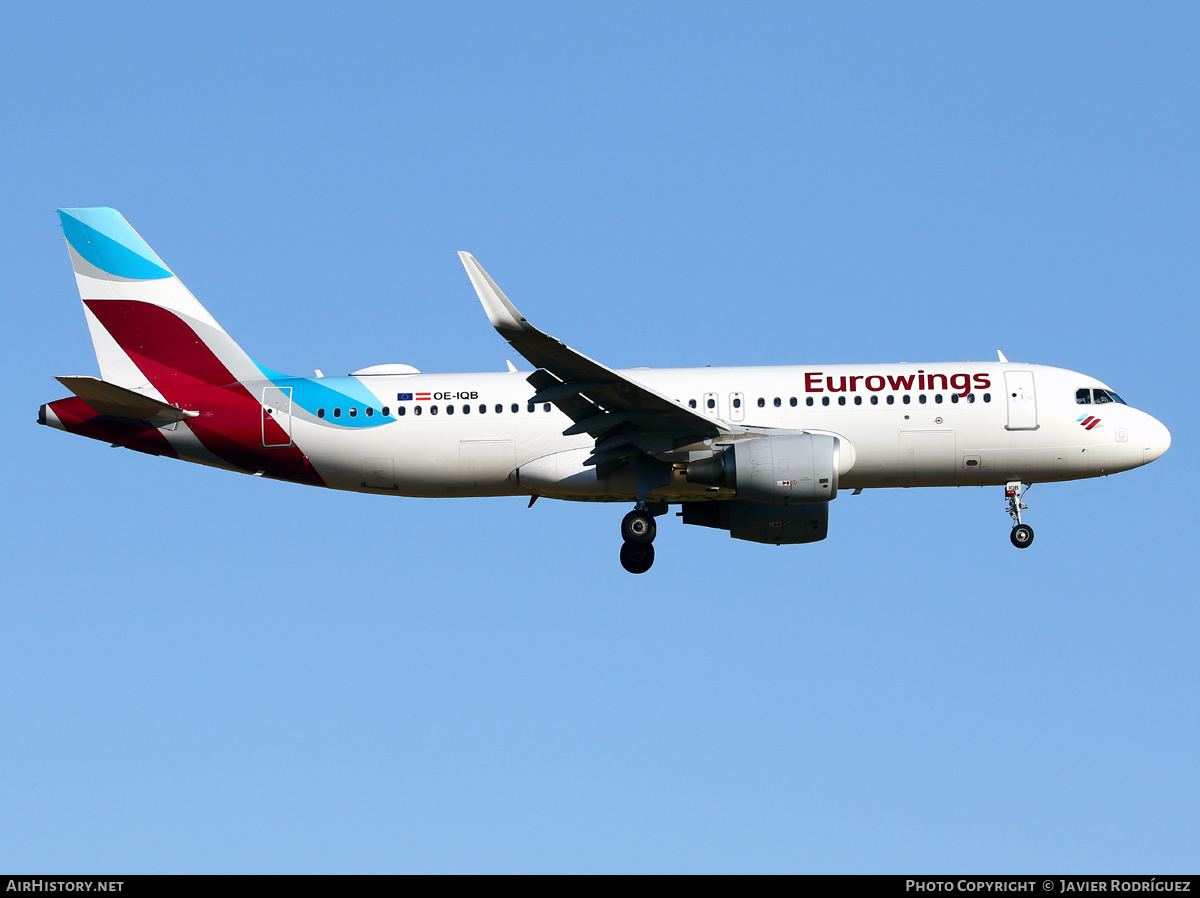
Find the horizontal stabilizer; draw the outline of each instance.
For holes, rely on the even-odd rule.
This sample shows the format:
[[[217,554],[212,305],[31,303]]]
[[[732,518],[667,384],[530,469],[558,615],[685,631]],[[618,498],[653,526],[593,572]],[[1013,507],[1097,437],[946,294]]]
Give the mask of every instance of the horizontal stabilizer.
[[[120,386],[90,376],[66,376],[55,378],[100,415],[144,421],[156,424],[166,424],[198,416],[199,412],[184,410]]]

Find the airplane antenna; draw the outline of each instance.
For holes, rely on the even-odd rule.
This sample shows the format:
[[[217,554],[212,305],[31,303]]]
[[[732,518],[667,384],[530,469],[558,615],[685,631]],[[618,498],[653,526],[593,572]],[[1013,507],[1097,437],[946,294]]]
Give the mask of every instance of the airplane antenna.
[[[998,357],[1000,362],[1004,363],[1008,363],[1008,360],[1005,355],[1001,350],[997,350]]]

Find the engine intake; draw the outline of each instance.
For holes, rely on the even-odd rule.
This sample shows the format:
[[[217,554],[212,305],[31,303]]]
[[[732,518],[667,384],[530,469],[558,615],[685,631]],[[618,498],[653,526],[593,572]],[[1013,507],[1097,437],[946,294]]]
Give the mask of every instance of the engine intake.
[[[829,434],[798,434],[772,437],[759,437],[736,442],[711,458],[690,462],[685,476],[689,482],[734,489],[738,500],[784,505],[828,502],[837,496],[841,440]]]

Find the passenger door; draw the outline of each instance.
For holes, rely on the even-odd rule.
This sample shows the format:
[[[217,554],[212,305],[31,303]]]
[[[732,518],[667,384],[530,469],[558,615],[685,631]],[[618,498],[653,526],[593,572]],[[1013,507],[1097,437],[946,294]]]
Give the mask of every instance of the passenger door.
[[[262,398],[262,447],[288,447],[292,446],[291,429],[291,417],[292,387],[280,388],[272,386],[263,389]],[[269,422],[273,420],[282,430],[282,434]]]
[[[1011,431],[1038,429],[1037,410],[1033,371],[1006,371],[1005,376],[1008,422],[1005,428]]]

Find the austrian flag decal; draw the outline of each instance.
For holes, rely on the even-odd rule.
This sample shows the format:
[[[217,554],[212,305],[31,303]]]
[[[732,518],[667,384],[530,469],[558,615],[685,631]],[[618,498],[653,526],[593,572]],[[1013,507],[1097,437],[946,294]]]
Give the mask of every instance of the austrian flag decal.
[[[1092,416],[1082,416],[1076,420],[1087,430],[1092,430],[1100,424],[1100,418]]]

